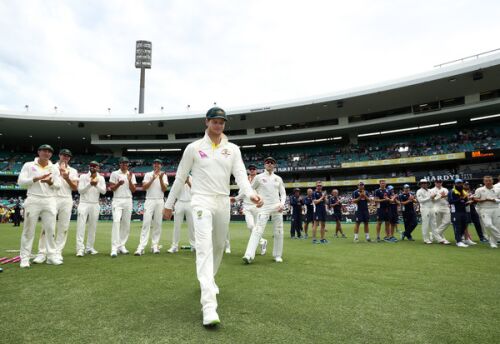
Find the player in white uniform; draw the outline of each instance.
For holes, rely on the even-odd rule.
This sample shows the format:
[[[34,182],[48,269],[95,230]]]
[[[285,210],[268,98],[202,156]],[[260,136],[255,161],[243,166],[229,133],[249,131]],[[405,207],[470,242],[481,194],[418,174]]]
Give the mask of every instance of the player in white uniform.
[[[171,253],[175,253],[179,251],[180,233],[182,224],[185,218],[188,229],[188,236],[191,249],[193,252],[195,249],[195,238],[192,214],[191,199],[191,191],[192,179],[189,175],[175,204],[173,236],[172,239],[172,244],[168,252]]]
[[[273,257],[276,262],[281,263],[283,251],[283,212],[287,196],[282,178],[275,174],[274,171],[276,164],[276,159],[269,157],[264,160],[265,171],[257,175],[253,181],[252,186],[263,199],[264,206],[258,210],[257,221],[255,226],[252,231],[243,260],[246,264],[250,264],[254,260],[256,249],[261,239],[270,216],[271,217],[274,231]]]
[[[104,177],[98,173],[100,164],[96,161],[91,161],[89,164],[89,172],[80,176],[78,186],[78,191],[80,195],[80,201],[78,207],[78,211],[76,235],[76,256],[83,257],[85,252],[94,255],[98,253],[94,247],[97,224],[99,217],[100,207],[99,200],[101,193],[103,196],[106,192],[106,185]],[[86,246],[84,246],[84,240],[86,223],[88,226],[88,232]]]
[[[426,179],[421,179],[419,183],[421,187],[417,192],[416,196],[420,206],[422,235],[424,243],[428,244],[432,244],[431,233],[435,231],[435,216],[434,205],[431,196],[432,194],[430,190],[428,189],[429,183]]]
[[[131,217],[133,206],[132,194],[136,191],[136,180],[135,175],[128,170],[129,160],[125,157],[120,158],[120,169],[111,173],[110,180],[110,188],[114,193],[112,203],[112,215],[113,219],[111,245],[111,257],[116,258],[118,253],[125,254],[129,253],[125,246],[129,236]]]
[[[67,240],[67,235],[69,228],[73,206],[72,192],[77,190],[79,177],[77,170],[69,166],[69,162],[72,156],[71,150],[66,149],[61,149],[59,153],[59,160],[54,166],[59,170],[61,183],[60,187],[56,192],[56,207],[57,211],[56,218],[55,239],[56,245],[56,253],[59,259],[63,260],[62,254]],[[39,242],[39,248],[38,255],[34,258],[33,263],[43,263],[46,259],[46,252],[44,236],[45,232],[42,232]]]
[[[148,242],[151,229],[151,223],[153,222],[152,238],[151,245],[151,250],[155,255],[160,253],[159,241],[160,242],[164,202],[164,194],[167,190],[168,183],[168,179],[164,172],[161,171],[162,163],[161,159],[155,159],[153,162],[153,171],[146,173],[143,180],[142,186],[146,193],[146,200],[144,206],[143,224],[142,226],[139,244],[134,254],[136,256],[140,256],[144,254],[144,250]]]
[[[38,157],[32,162],[25,163],[18,178],[18,184],[23,187],[27,187],[27,197],[24,203],[24,224],[21,238],[20,257],[20,267],[25,268],[30,267],[30,260],[36,225],[40,216],[42,224],[42,231],[46,233],[44,237],[47,259],[47,264],[58,265],[63,263],[61,259],[57,256],[57,252],[55,238],[56,212],[56,192],[60,185],[60,179],[59,170],[54,166],[50,160],[54,150],[50,145],[41,145],[38,149]]]
[[[451,223],[451,217],[450,208],[448,200],[448,189],[442,186],[443,180],[435,180],[435,187],[431,189],[431,198],[433,202],[434,207],[436,227],[433,233],[434,240],[441,244],[448,245],[451,243],[445,238],[444,233],[445,231]]]
[[[477,209],[480,216],[484,231],[485,231],[489,238],[490,248],[498,248],[497,244],[500,239],[500,189],[496,189],[493,185],[493,178],[490,176],[486,176],[482,178],[484,186],[476,189],[474,199],[477,203]]]
[[[224,110],[214,107],[207,112],[205,121],[207,129],[203,138],[188,145],[185,150],[177,171],[175,181],[165,204],[164,218],[171,219],[174,202],[180,194],[189,172],[191,171],[193,179],[191,192],[192,196],[191,202],[195,232],[196,248],[196,260],[197,276],[200,283],[203,318],[203,326],[214,326],[221,322],[217,313],[217,295],[219,291],[214,279],[221,262],[230,219],[230,177],[232,173],[238,185],[253,202],[261,204],[261,200],[251,187],[247,177],[239,148],[235,145],[229,142],[223,132],[227,118]]]
[[[257,218],[259,210],[253,202],[245,196],[241,190],[240,190],[237,196],[231,198],[231,202],[243,200],[243,211],[245,216],[245,220],[248,228],[251,234],[257,222]],[[257,175],[257,169],[255,165],[251,164],[248,167],[248,179],[251,184]],[[267,240],[262,237],[259,242],[261,250],[261,255],[265,255],[267,250]]]

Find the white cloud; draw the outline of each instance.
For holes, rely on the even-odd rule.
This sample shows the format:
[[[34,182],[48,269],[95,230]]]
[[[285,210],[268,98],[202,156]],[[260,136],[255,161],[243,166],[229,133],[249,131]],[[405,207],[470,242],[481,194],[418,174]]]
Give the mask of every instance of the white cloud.
[[[366,84],[370,84],[428,70],[438,63],[495,48],[492,38],[500,34],[500,25],[496,14],[500,12],[500,3],[492,1],[423,1],[417,2],[387,1],[261,1],[117,1],[16,1],[0,0],[0,30],[3,34],[0,49],[0,102],[3,108],[22,110],[27,103],[33,111],[48,112],[56,105],[66,113],[104,113],[109,106],[114,113],[132,113],[138,102],[139,71],[134,68],[135,40],[144,39],[153,41],[153,68],[146,73],[146,112],[158,112],[163,105],[167,112],[185,111],[186,104],[203,111],[215,101],[221,106],[232,107],[271,102],[328,93]]]

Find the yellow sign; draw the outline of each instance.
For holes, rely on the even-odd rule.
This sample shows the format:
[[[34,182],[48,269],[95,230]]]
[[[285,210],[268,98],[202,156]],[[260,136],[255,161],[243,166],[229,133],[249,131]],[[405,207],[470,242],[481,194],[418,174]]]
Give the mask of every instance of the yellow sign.
[[[376,160],[366,161],[350,162],[342,163],[340,167],[344,168],[368,167],[375,166],[382,166],[395,165],[428,162],[448,160],[465,159],[465,155],[464,151],[459,153],[453,153],[436,155],[428,156],[424,156],[404,158],[394,159]]]
[[[380,180],[384,178],[370,178],[371,179],[349,180],[323,181],[322,182],[323,187],[332,187],[353,186],[357,186],[360,181],[364,182],[366,186],[367,185],[378,185]],[[415,176],[410,177],[388,178],[384,179],[387,184],[396,184],[415,183],[416,181]],[[315,180],[310,182],[303,182],[289,183],[285,183],[285,188],[316,188],[316,184]],[[238,189],[238,185],[231,185],[231,190]]]

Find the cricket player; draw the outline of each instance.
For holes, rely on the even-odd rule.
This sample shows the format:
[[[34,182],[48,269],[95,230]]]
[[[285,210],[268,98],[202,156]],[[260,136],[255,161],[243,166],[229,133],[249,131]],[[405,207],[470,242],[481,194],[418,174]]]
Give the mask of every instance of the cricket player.
[[[243,200],[243,210],[245,217],[246,223],[251,235],[254,229],[257,222],[257,218],[259,210],[253,202],[245,196],[240,188],[238,195],[230,200],[233,202]],[[248,167],[248,179],[251,185],[257,175],[257,169],[255,165],[251,164]],[[261,255],[265,255],[267,250],[267,240],[262,237],[259,242],[261,251]],[[227,242],[226,245],[226,253],[228,253],[227,250]]]
[[[59,153],[59,160],[54,166],[59,169],[61,183],[60,188],[56,190],[56,206],[57,210],[56,219],[55,237],[56,247],[56,253],[59,259],[63,260],[62,253],[66,243],[73,205],[72,191],[76,191],[78,186],[78,172],[73,168],[69,166],[69,162],[72,157],[71,151],[67,149],[61,149]],[[46,259],[46,251],[44,238],[45,233],[42,231],[39,241],[39,248],[37,256],[34,258],[33,263],[42,264]]]
[[[390,241],[394,243],[398,241],[396,237],[394,236],[397,226],[399,222],[399,216],[398,211],[399,201],[398,196],[394,190],[394,187],[391,185],[387,186],[387,190],[389,194],[389,234],[388,236]]]
[[[130,230],[130,224],[133,205],[132,195],[136,190],[136,179],[134,174],[129,171],[129,159],[126,157],[122,157],[119,161],[120,169],[112,172],[109,180],[111,192],[113,190],[112,211],[113,222],[112,227],[111,250],[110,256],[115,259],[118,253],[125,254],[129,253],[125,246],[129,236]]]
[[[283,262],[282,258],[283,252],[283,213],[287,195],[282,178],[274,173],[276,165],[276,160],[271,157],[267,157],[264,161],[265,172],[257,175],[253,181],[252,186],[257,193],[263,198],[264,205],[258,212],[256,225],[252,231],[243,259],[246,264],[250,264],[255,258],[255,253],[270,216],[273,224],[274,241],[273,246],[273,258],[278,263]]]
[[[356,206],[355,216],[354,239],[355,243],[359,242],[358,236],[360,224],[363,223],[364,225],[365,239],[367,242],[371,242],[369,231],[369,210],[368,208],[369,196],[365,189],[365,185],[363,182],[359,182],[358,189],[354,191],[352,197],[352,201]]]
[[[493,185],[493,178],[490,176],[483,176],[483,182],[484,186],[476,189],[474,200],[477,202],[478,213],[479,212],[485,233],[488,235],[491,248],[497,248],[497,242],[500,241],[500,189],[495,189]]]
[[[57,213],[56,198],[56,193],[61,184],[59,170],[50,160],[54,151],[50,145],[45,144],[38,147],[38,157],[32,162],[27,162],[23,166],[17,182],[21,186],[27,188],[27,197],[24,203],[24,225],[21,238],[20,257],[20,268],[26,268],[30,267],[30,260],[36,225],[40,217],[42,225],[42,231],[45,232],[44,239],[47,258],[46,264],[59,265],[64,262],[58,257],[55,239],[56,213]]]
[[[89,164],[89,172],[80,176],[78,186],[78,191],[80,195],[80,201],[78,207],[78,213],[76,235],[76,257],[83,257],[85,253],[95,255],[99,252],[94,247],[97,224],[99,217],[100,209],[99,198],[106,193],[106,185],[104,177],[99,174],[100,164],[96,161],[91,161]],[[85,226],[88,225],[88,230],[86,246],[84,244]]]
[[[399,201],[401,205],[401,211],[402,211],[404,227],[405,229],[401,236],[401,240],[407,239],[410,241],[415,241],[412,237],[412,233],[418,224],[416,212],[414,206],[416,199],[414,194],[410,192],[410,186],[406,183],[403,188],[403,192],[399,196]]]
[[[457,178],[454,182],[454,188],[448,194],[448,200],[450,207],[451,216],[451,220],[453,225],[456,243],[457,247],[466,248],[469,246],[463,242],[464,238],[464,234],[467,226],[467,214],[466,209],[468,200],[468,196],[467,192],[463,189],[463,180]]]
[[[342,212],[341,210],[342,206],[338,191],[337,189],[332,189],[330,199],[329,197],[328,203],[329,207],[332,211],[332,213],[335,223],[336,221],[336,227],[335,236],[337,239],[340,232],[342,238],[347,238],[345,234],[343,233],[341,225],[342,216]]]
[[[203,326],[214,326],[220,323],[219,317],[217,313],[217,301],[216,296],[219,291],[214,279],[221,262],[230,219],[230,177],[232,173],[239,187],[251,201],[261,206],[262,201],[249,184],[239,148],[230,142],[223,133],[227,119],[225,111],[217,106],[207,111],[205,123],[207,127],[204,137],[188,145],[185,150],[177,170],[176,177],[165,205],[164,218],[171,219],[174,202],[179,196],[190,171],[193,178],[191,190],[192,197],[191,202],[195,234],[196,248],[196,262],[197,276],[200,283],[203,318]]]
[[[476,208],[476,202],[474,199],[474,195],[475,193],[473,189],[471,189],[469,182],[465,181],[464,184],[464,189],[468,194],[469,200],[467,209],[467,220],[468,224],[473,223],[477,234],[479,238],[481,243],[489,243],[489,240],[484,237],[483,231],[479,215]],[[475,244],[471,239],[470,235],[467,228],[466,233],[467,240],[464,242],[469,245],[470,244],[474,245]]]
[[[328,240],[325,238],[326,210],[326,206],[327,196],[326,192],[322,190],[322,185],[319,180],[316,184],[316,189],[313,193],[314,217],[314,221],[312,231],[313,231],[313,235],[312,244],[327,244]],[[320,240],[318,241],[316,237],[317,230],[318,224],[320,227]]]
[[[290,233],[292,239],[300,239],[302,230],[302,213],[304,202],[300,194],[300,189],[295,187],[293,195],[290,196],[290,200],[291,214],[292,215],[291,222],[291,228]]]
[[[308,233],[309,225],[310,223],[314,224],[314,212],[313,195],[313,191],[310,187],[307,191],[307,192],[306,196],[304,200],[304,204],[306,208],[305,219],[304,224],[304,239],[308,239]]]
[[[151,250],[153,254],[159,254],[160,252],[159,244],[161,235],[164,203],[164,197],[168,184],[168,178],[165,173],[161,171],[162,165],[162,161],[158,159],[153,160],[153,171],[146,173],[144,177],[142,186],[146,193],[146,200],[144,206],[143,224],[141,229],[140,242],[134,254],[136,256],[140,256],[144,254],[144,250],[148,242],[151,229],[151,223],[153,222],[152,238],[151,243]]]
[[[390,192],[386,189],[386,180],[379,180],[379,189],[375,190],[374,195],[374,202],[376,203],[377,211],[377,222],[376,226],[377,242],[381,241],[380,235],[382,222],[384,223],[385,229],[385,234],[384,241],[389,243],[394,242],[390,237],[389,209],[390,199]]]
[[[450,207],[448,201],[448,190],[442,186],[443,182],[442,180],[435,180],[435,187],[430,190],[431,194],[431,198],[433,202],[434,207],[436,228],[433,234],[435,240],[437,240],[439,244],[449,245],[450,243],[444,236],[445,231],[451,222]]]
[[[421,226],[422,230],[423,240],[425,244],[432,244],[432,241],[430,235],[432,232],[434,237],[436,237],[435,228],[435,216],[434,205],[431,196],[431,192],[428,188],[430,183],[425,179],[421,179],[419,183],[421,188],[417,192],[416,196],[418,201],[420,205],[420,209],[422,225]]]
[[[193,252],[195,249],[195,236],[193,222],[191,202],[191,190],[192,180],[191,176],[188,176],[182,189],[181,193],[179,197],[175,203],[175,210],[174,223],[172,244],[168,252],[170,253],[174,253],[178,252],[179,248],[181,225],[185,218],[188,229],[188,236],[191,249]]]

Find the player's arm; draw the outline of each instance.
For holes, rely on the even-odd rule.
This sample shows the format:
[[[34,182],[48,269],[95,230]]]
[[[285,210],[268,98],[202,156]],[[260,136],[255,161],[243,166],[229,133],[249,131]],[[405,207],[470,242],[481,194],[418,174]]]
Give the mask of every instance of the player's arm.
[[[194,163],[194,150],[192,145],[188,145],[184,152],[178,167],[176,174],[176,176],[171,188],[164,207],[165,208],[164,215],[165,219],[170,219],[172,214],[173,205],[179,196],[191,170]]]
[[[129,172],[128,176],[129,186],[130,191],[133,193],[136,191],[136,186],[137,182],[136,181],[135,174]]]
[[[110,188],[111,191],[115,192],[124,182],[118,179],[117,175],[113,172],[112,171],[109,182]]]
[[[168,178],[164,172],[161,172],[159,176],[160,186],[162,190],[163,194],[164,193],[167,191],[168,183]],[[189,187],[190,186],[191,188],[191,186],[188,180]]]
[[[150,175],[151,174],[147,174],[144,178],[142,186],[143,190],[148,190],[150,186],[151,186],[154,181],[156,177],[154,174]]]
[[[30,186],[41,179],[41,177],[46,177],[50,175],[51,174],[47,174],[43,176],[37,178],[30,175],[29,163],[25,163],[23,166],[21,171],[18,177],[17,184],[23,187],[28,187]]]
[[[286,194],[286,190],[284,186],[283,180],[280,178],[279,192],[280,194],[280,203],[282,208],[286,207],[285,206],[287,196]]]
[[[104,177],[98,174],[98,181],[97,188],[100,193],[100,194],[104,195],[106,192],[106,185]]]
[[[81,195],[87,193],[90,189],[91,187],[90,182],[87,177],[86,175],[81,175],[80,178],[80,180],[77,187],[78,191]]]

